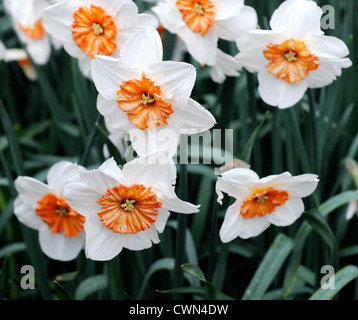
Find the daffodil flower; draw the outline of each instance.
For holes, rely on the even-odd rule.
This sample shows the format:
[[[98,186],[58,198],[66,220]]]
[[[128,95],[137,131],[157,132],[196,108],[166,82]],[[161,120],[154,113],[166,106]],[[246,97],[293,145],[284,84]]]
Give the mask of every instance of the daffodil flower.
[[[313,174],[305,174],[293,177],[290,173],[286,172],[278,175],[272,175],[260,179],[256,173],[252,170],[247,168],[235,168],[228,171],[223,172],[216,185],[216,191],[218,195],[218,202],[222,205],[223,192],[227,193],[230,197],[235,197],[235,202],[228,208],[222,225],[219,233],[222,242],[229,242],[238,237],[245,239],[257,236],[267,229],[272,224],[279,226],[287,226],[293,223],[300,217],[304,210],[304,206],[302,198],[308,196],[313,193],[317,186],[318,182],[317,176]]]
[[[254,9],[245,5],[243,0],[165,0],[160,2],[152,9],[158,17],[161,23],[167,30],[176,35],[185,42],[188,51],[192,57],[202,65],[215,66],[215,70],[211,74],[213,80],[217,82],[223,82],[226,76],[237,76],[240,65],[230,56],[222,51],[218,51],[218,43],[219,39],[234,41],[242,31],[256,28],[257,22],[257,16]],[[229,62],[230,66],[226,67]]]
[[[49,171],[47,177],[47,184],[44,183],[31,177],[21,176],[15,180],[15,185],[18,195],[14,202],[14,212],[20,222],[33,229],[38,230],[39,234],[39,241],[42,251],[49,257],[56,260],[67,261],[75,259],[79,253],[84,247],[85,237],[83,227],[84,221],[84,217],[71,208],[64,198],[63,193],[66,181],[79,171],[85,170],[83,167],[66,161],[61,161],[52,166]]]
[[[4,0],[4,5],[12,20],[13,27],[19,39],[26,47],[28,53],[36,64],[42,65],[47,63],[51,54],[51,38],[46,32],[43,26],[43,10],[50,4],[44,0],[29,0],[25,3],[21,0]]]
[[[198,206],[180,200],[173,191],[176,178],[176,171],[174,163],[168,156],[166,150],[160,150],[154,153],[136,159],[127,163],[120,169],[112,157],[106,161],[96,170],[78,172],[66,185],[64,194],[66,200],[76,211],[85,216],[86,220],[84,226],[86,233],[86,256],[93,260],[110,260],[120,253],[123,248],[134,250],[142,250],[150,247],[160,241],[158,233],[163,232],[171,210],[178,213],[193,213],[198,212]]]
[[[97,55],[101,55],[118,57],[121,48],[126,39],[132,34],[139,30],[149,26],[154,27],[158,26],[158,21],[153,15],[147,14],[138,14],[138,9],[135,3],[131,0],[94,0],[90,1],[78,0],[63,0],[47,8],[44,12],[45,21],[44,26],[47,31],[61,42],[65,50],[72,56],[79,59],[79,66],[82,72],[86,77],[90,78],[90,64],[92,59]]]
[[[347,56],[349,51],[345,43],[340,39],[330,36],[325,36],[320,25],[322,11],[313,0],[286,0],[276,9],[271,18],[270,23],[271,30],[253,30],[242,33],[237,40],[237,45],[240,52],[236,57],[240,64],[250,72],[258,72],[259,90],[260,96],[267,104],[281,108],[287,108],[293,106],[301,99],[308,88],[317,88],[329,85],[341,74],[341,69],[350,67],[352,63]]]
[[[211,113],[190,97],[191,92],[195,82],[196,72],[193,66],[184,62],[162,61],[163,48],[159,34],[153,27],[138,32],[128,39],[122,48],[119,60],[111,57],[97,56],[92,62],[92,77],[99,94],[97,102],[97,107],[100,113],[108,120],[107,125],[113,130],[127,131],[134,148],[139,155],[143,155],[167,146],[171,146],[169,153],[172,157],[176,152],[180,134],[198,133],[209,129],[215,124],[215,120]]]

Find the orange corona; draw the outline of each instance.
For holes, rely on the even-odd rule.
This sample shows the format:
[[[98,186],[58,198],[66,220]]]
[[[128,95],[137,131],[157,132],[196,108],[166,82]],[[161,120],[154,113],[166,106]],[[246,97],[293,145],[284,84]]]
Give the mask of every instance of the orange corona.
[[[26,27],[20,24],[19,23],[19,27],[24,34],[29,38],[34,40],[42,38],[45,34],[45,31],[42,24],[42,19],[38,19],[34,24],[30,26],[26,26]]]
[[[153,192],[149,186],[149,188],[142,185],[134,184],[129,186],[119,185],[107,190],[98,201],[96,202],[102,206],[101,210],[97,213],[104,226],[117,233],[124,234],[133,234],[147,229],[156,221],[158,214],[158,210],[161,206],[161,202]]]
[[[72,34],[75,42],[84,53],[92,58],[96,55],[101,53],[110,56],[116,48],[116,39],[117,29],[112,17],[110,15],[106,15],[104,10],[100,7],[91,5],[89,9],[87,6],[82,6],[73,14],[74,20],[72,24]]]
[[[167,125],[167,120],[173,112],[171,104],[163,100],[160,86],[156,86],[154,82],[146,77],[146,76],[143,72],[141,80],[135,79],[122,82],[120,89],[117,93],[117,101],[119,108],[127,114],[129,120],[137,127],[143,131],[147,128],[151,129],[157,126],[162,126]]]
[[[317,69],[320,63],[318,58],[308,50],[305,43],[301,40],[290,39],[280,44],[270,44],[264,49],[263,53],[266,59],[270,61],[266,67],[268,71],[278,79],[282,79],[289,83],[297,83],[303,80],[309,73],[309,72]]]
[[[36,214],[40,216],[43,221],[47,224],[50,229],[52,233],[59,233],[63,232],[65,237],[69,237],[76,236],[83,230],[83,226],[85,218],[72,209],[63,198],[59,198],[50,192],[37,202],[37,206],[35,210]]]
[[[212,26],[214,18],[215,10],[214,4],[209,0],[177,0],[176,3],[178,9],[183,16],[183,20],[190,29],[196,33],[200,33],[203,37]]]
[[[272,213],[278,206],[284,205],[289,198],[288,192],[284,190],[277,190],[271,187],[267,187],[269,188],[255,189],[254,191],[243,203],[240,210],[241,215],[246,219],[253,218],[257,216],[262,218],[264,215]]]

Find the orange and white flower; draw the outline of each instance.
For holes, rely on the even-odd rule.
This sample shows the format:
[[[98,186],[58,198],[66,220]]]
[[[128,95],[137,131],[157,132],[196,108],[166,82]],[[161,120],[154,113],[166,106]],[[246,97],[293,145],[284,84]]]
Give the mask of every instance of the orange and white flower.
[[[234,41],[242,31],[256,28],[257,22],[257,16],[254,9],[245,5],[243,0],[165,0],[158,3],[153,9],[157,15],[162,25],[170,32],[177,35],[185,42],[187,49],[193,58],[203,65],[213,66],[217,67],[211,75],[214,81],[219,82],[223,82],[222,73],[225,76],[238,75],[238,71],[240,66],[230,55],[218,50],[218,40],[222,39],[230,41]],[[222,60],[224,56],[224,63],[230,63],[229,73],[226,72],[229,68],[223,68],[219,69],[223,64]]]
[[[51,52],[51,40],[49,36],[45,31],[43,24],[43,10],[50,4],[44,0],[29,0],[25,3],[21,0],[4,0],[4,7],[11,17],[14,29],[20,41],[25,45],[28,52],[34,62],[40,65],[46,64],[49,59]]]
[[[119,53],[122,46],[126,39],[132,34],[141,29],[148,27],[157,27],[158,23],[157,19],[153,15],[147,14],[138,14],[138,9],[135,3],[131,0],[62,0],[46,9],[44,14],[46,19],[44,25],[46,30],[63,44],[65,50],[72,56],[79,59],[79,66],[82,72],[86,77],[90,78],[90,64],[92,59],[97,55],[119,57]]]
[[[106,161],[96,170],[78,172],[66,185],[64,194],[66,200],[76,211],[85,216],[86,220],[84,226],[86,233],[86,256],[93,260],[110,260],[120,253],[123,248],[134,250],[142,250],[160,242],[158,234],[163,232],[171,210],[178,213],[193,213],[198,212],[198,206],[180,200],[173,191],[176,178],[176,170],[173,161],[169,159],[166,150],[161,150],[126,163],[121,170],[112,158]]]
[[[138,32],[129,38],[123,46],[120,55],[120,60],[111,57],[97,56],[92,63],[92,77],[99,93],[97,107],[100,113],[108,120],[107,124],[112,130],[128,131],[134,150],[141,156],[159,149],[166,143],[164,136],[172,137],[170,156],[174,155],[178,144],[180,133],[188,134],[191,129],[196,129],[196,133],[208,130],[215,124],[215,119],[209,112],[190,97],[191,92],[195,82],[196,74],[195,69],[192,65],[182,62],[162,61],[162,44],[158,32],[152,27]],[[138,130],[142,137],[138,139],[133,139],[134,135],[138,137]]]
[[[75,259],[81,250],[84,248],[85,238],[83,227],[84,221],[84,217],[71,208],[64,198],[63,193],[66,181],[80,171],[84,171],[84,168],[66,161],[61,161],[52,166],[49,171],[47,177],[47,184],[44,183],[31,177],[20,176],[15,181],[15,185],[18,195],[14,202],[14,212],[20,222],[33,229],[38,230],[39,234],[39,241],[42,251],[48,256],[53,259],[63,261],[67,261]]]
[[[279,175],[273,175],[260,179],[256,173],[250,169],[246,168],[237,168],[224,172],[218,179],[216,186],[216,191],[218,195],[218,202],[222,205],[223,191],[236,200],[227,210],[220,232],[220,237],[223,242],[228,242],[238,237],[245,239],[257,236],[265,230],[272,224],[279,226],[288,226],[297,220],[301,215],[304,210],[304,206],[302,198],[308,196],[313,193],[317,186],[318,182],[317,176],[313,174],[305,174],[293,177],[290,173],[286,172]]]
[[[351,67],[351,60],[345,57],[350,53],[344,42],[337,38],[330,36],[325,36],[320,26],[322,11],[313,0],[286,0],[275,10],[270,21],[271,30],[254,30],[245,32],[238,37],[237,44],[240,51],[236,57],[242,66],[251,72],[258,72],[259,90],[261,97],[267,104],[281,108],[288,108],[297,103],[303,96],[307,88],[317,88],[329,85],[341,74],[341,69]]]

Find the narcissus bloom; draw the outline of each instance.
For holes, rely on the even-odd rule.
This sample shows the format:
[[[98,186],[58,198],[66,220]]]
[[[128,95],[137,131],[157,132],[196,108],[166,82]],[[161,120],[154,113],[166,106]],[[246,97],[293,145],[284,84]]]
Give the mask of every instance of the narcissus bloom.
[[[64,198],[63,193],[66,181],[79,171],[85,170],[84,168],[66,161],[56,163],[50,169],[47,176],[47,184],[30,177],[19,176],[15,181],[15,185],[18,195],[14,203],[14,212],[20,222],[31,228],[38,230],[39,234],[39,241],[42,251],[48,256],[53,259],[63,261],[68,261],[76,258],[80,251],[84,248],[85,238],[83,229],[84,217],[71,208]]]
[[[110,131],[117,130],[128,132],[134,149],[141,155],[155,151],[162,147],[166,143],[171,147],[170,156],[175,154],[178,142],[178,138],[181,133],[187,134],[191,129],[196,129],[196,133],[210,129],[215,123],[215,119],[209,112],[190,97],[191,92],[195,82],[196,74],[195,69],[192,65],[182,62],[162,61],[162,44],[158,32],[153,28],[147,28],[130,37],[123,46],[120,55],[120,59],[101,56],[96,56],[92,63],[92,77],[99,94],[97,104],[98,111],[106,118]]]
[[[297,220],[301,215],[304,210],[304,206],[302,198],[308,196],[313,193],[317,186],[318,182],[317,176],[313,174],[305,174],[293,177],[290,173],[286,172],[279,175],[273,175],[260,179],[256,173],[250,169],[246,168],[237,168],[224,172],[218,179],[216,186],[216,191],[218,195],[218,201],[221,205],[223,197],[223,191],[236,200],[227,210],[220,232],[220,237],[223,242],[228,242],[238,237],[245,239],[259,235],[272,224],[279,226],[288,226]]]
[[[76,175],[66,184],[65,193],[65,199],[74,209],[86,217],[84,226],[86,233],[86,246],[85,251],[88,258],[95,260],[109,260],[119,254],[123,248],[134,250],[140,250],[151,247],[153,242],[158,244],[160,240],[158,234],[163,231],[171,211],[182,213],[194,213],[198,211],[198,207],[179,199],[174,192],[174,186],[176,178],[175,164],[169,159],[166,151],[162,150],[134,160],[125,164],[121,170],[112,158],[103,163],[97,170],[80,172]]]
[[[63,0],[46,9],[44,13],[45,19],[44,23],[45,29],[62,43],[66,51],[72,56],[79,59],[79,65],[84,75],[90,78],[90,61],[97,55],[101,55],[118,57],[121,48],[126,39],[132,34],[141,29],[149,26],[153,27],[157,27],[158,23],[156,18],[152,15],[146,14],[138,14],[138,9],[135,3],[131,0],[94,0],[90,1],[78,0]]]
[[[50,4],[44,0],[29,0],[24,3],[24,1],[18,0],[4,0],[4,4],[5,8],[11,17],[14,29],[19,39],[26,47],[29,54],[35,63],[41,65],[45,64],[49,59],[51,52],[51,40],[49,36],[45,31],[43,24],[43,10]]]
[[[271,30],[253,30],[242,33],[237,40],[237,45],[240,51],[236,57],[240,63],[250,72],[258,72],[259,90],[261,97],[267,104],[281,108],[291,107],[301,99],[308,88],[317,88],[329,85],[341,74],[341,69],[352,66],[349,58],[344,58],[350,53],[344,42],[337,38],[330,36],[325,36],[320,26],[322,11],[313,0],[285,0],[273,14],[270,23]]]
[[[257,16],[255,10],[249,6],[245,6],[243,0],[165,0],[158,3],[159,4],[152,9],[157,15],[162,25],[173,34],[176,34],[184,41],[189,52],[193,58],[203,65],[215,66],[216,70],[211,74],[214,81],[221,82],[224,80],[226,75],[233,76],[238,75],[237,71],[241,67],[230,55],[218,50],[218,40],[222,39],[230,41],[234,41],[242,31],[256,28],[257,22]],[[229,63],[229,68],[224,67]]]

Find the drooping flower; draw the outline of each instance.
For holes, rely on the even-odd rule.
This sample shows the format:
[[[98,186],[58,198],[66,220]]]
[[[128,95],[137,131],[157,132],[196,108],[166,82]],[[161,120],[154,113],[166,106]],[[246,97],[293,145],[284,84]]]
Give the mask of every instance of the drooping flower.
[[[296,104],[303,96],[307,88],[317,88],[329,85],[341,74],[341,69],[351,67],[351,60],[345,57],[350,53],[343,40],[330,36],[325,36],[320,25],[322,11],[313,0],[286,0],[275,10],[270,21],[271,30],[253,30],[242,33],[237,40],[237,45],[240,51],[236,57],[240,64],[250,72],[258,72],[259,90],[260,96],[267,104],[281,108],[287,108]]]
[[[62,43],[66,51],[72,56],[79,59],[79,66],[82,72],[86,77],[90,78],[90,64],[92,59],[97,55],[101,55],[119,57],[119,53],[122,46],[126,39],[132,34],[139,30],[150,26],[155,28],[158,24],[157,20],[153,15],[147,14],[138,14],[138,9],[135,3],[131,0],[93,0],[89,1],[81,0],[76,1],[62,0],[46,9],[44,13],[46,19],[44,22],[45,29]]]
[[[121,170],[112,158],[107,160],[96,170],[80,172],[67,183],[64,194],[67,202],[77,211],[86,217],[84,226],[86,233],[86,246],[85,250],[87,257],[93,260],[109,260],[119,254],[123,248],[134,250],[141,250],[151,247],[153,242],[158,244],[160,240],[158,234],[163,231],[171,211],[182,213],[194,213],[198,211],[198,207],[179,199],[174,192],[174,186],[176,178],[175,166],[165,150],[160,150],[156,152],[134,160],[125,164]]]
[[[185,42],[187,49],[192,57],[202,65],[215,66],[216,69],[211,73],[212,79],[217,82],[223,82],[226,76],[237,76],[241,66],[229,55],[218,49],[218,43],[219,39],[234,41],[242,31],[256,28],[257,22],[257,16],[254,9],[245,5],[243,0],[165,0],[158,3],[153,10],[157,15],[162,25],[170,32],[177,35]]]
[[[170,157],[175,154],[181,133],[188,134],[190,129],[196,129],[195,133],[209,130],[215,123],[215,119],[208,111],[190,97],[191,92],[195,82],[196,72],[193,66],[184,62],[162,61],[162,44],[158,32],[153,28],[147,28],[130,37],[123,46],[120,55],[120,60],[111,57],[97,56],[92,63],[92,74],[93,80],[99,93],[97,104],[98,111],[107,119],[108,126],[113,130],[127,131],[134,148],[139,155],[143,155],[168,146]]]
[[[288,226],[297,220],[301,215],[304,210],[304,206],[302,198],[310,195],[316,189],[318,182],[317,176],[313,174],[305,174],[293,177],[290,173],[286,172],[279,175],[273,175],[260,179],[255,172],[247,168],[237,168],[224,172],[218,179],[216,186],[216,191],[218,195],[218,202],[222,205],[223,192],[236,199],[234,203],[228,207],[220,232],[220,237],[223,242],[228,242],[238,237],[245,239],[259,235],[272,224],[279,226]]]
[[[45,254],[54,260],[67,261],[75,259],[79,253],[84,247],[85,237],[83,229],[84,217],[70,207],[64,198],[63,194],[65,183],[73,175],[80,171],[84,171],[84,167],[65,161],[61,161],[52,166],[49,171],[47,177],[47,184],[30,177],[20,176],[15,181],[15,185],[18,195],[14,202],[14,212],[20,222],[33,229],[38,230],[40,247]]]
[[[51,39],[43,27],[43,10],[50,4],[44,0],[29,0],[25,3],[21,0],[4,0],[4,7],[11,17],[13,27],[19,39],[26,47],[29,54],[35,63],[41,65],[46,64],[49,59],[51,52]]]

